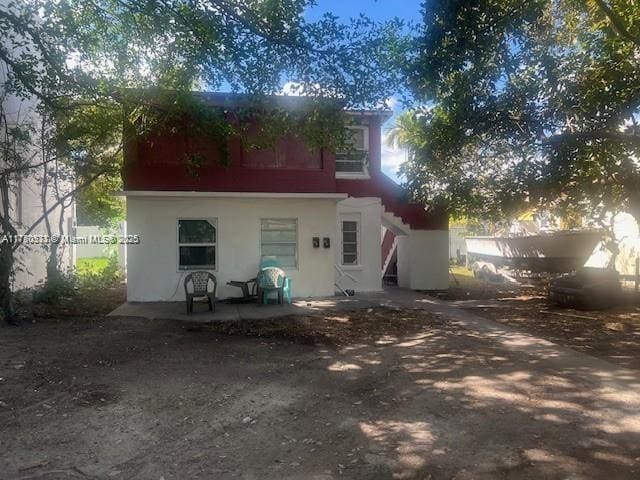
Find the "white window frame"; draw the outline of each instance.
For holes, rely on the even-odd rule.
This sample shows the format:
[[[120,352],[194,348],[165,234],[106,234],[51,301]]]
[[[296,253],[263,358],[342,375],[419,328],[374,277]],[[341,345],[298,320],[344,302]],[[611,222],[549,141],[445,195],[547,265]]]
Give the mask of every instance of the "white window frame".
[[[340,219],[340,237],[341,253],[340,262],[341,266],[349,268],[349,267],[356,268],[361,266],[361,245],[361,224],[359,218],[354,218],[344,217]],[[344,260],[345,251],[344,250],[344,222],[351,222],[356,224],[356,263],[345,263]]]
[[[362,163],[362,170],[357,172],[346,172],[337,170],[337,165],[339,161],[345,161],[338,159],[338,156],[348,152],[336,152],[336,178],[370,178],[369,173],[369,156],[370,152],[369,133],[369,125],[359,125],[351,126],[351,125],[344,128],[348,130],[363,130],[363,135],[364,149],[354,147],[354,150],[364,152],[366,156]]]
[[[272,221],[292,221],[295,225],[295,266],[283,266],[282,268],[285,270],[298,270],[299,266],[299,258],[298,254],[299,244],[299,231],[298,218],[288,217],[283,218],[279,217],[267,217],[263,218],[260,218],[260,259],[264,256],[263,250],[263,246],[265,243],[271,245],[285,244],[288,245],[294,243],[289,241],[285,242],[277,242],[273,241],[263,242],[263,222],[271,220]]]
[[[214,217],[181,217],[176,219],[176,263],[178,272],[185,272],[201,270],[212,271],[217,271],[218,267],[219,247],[219,228],[218,219]],[[181,243],[179,234],[180,222],[187,220],[204,220],[212,223],[215,229],[215,242],[193,243]],[[215,251],[214,264],[213,269],[209,266],[181,267],[180,262],[180,247],[206,247],[208,246],[215,246]]]

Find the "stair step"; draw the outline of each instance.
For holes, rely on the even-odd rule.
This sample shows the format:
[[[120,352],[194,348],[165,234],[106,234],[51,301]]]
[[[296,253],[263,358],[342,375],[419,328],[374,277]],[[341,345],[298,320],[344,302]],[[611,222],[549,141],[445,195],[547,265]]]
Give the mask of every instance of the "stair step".
[[[432,212],[427,212],[423,203],[408,200],[403,194],[404,189],[390,180],[384,184],[384,188],[381,197],[384,212],[392,216],[391,220],[399,222],[413,229],[436,228],[441,224],[442,228],[446,228],[446,219],[441,222],[438,215],[434,216]]]

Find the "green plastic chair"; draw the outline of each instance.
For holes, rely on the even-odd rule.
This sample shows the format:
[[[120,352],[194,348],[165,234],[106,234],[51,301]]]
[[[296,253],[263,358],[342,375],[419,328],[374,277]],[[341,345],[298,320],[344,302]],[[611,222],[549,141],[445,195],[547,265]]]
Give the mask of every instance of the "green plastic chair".
[[[266,268],[277,268],[282,270],[282,266],[278,260],[275,256],[262,256],[260,263],[260,271]],[[283,295],[284,299],[287,303],[291,303],[292,299],[292,279],[285,275],[283,290]],[[258,299],[259,303],[263,303],[262,298],[260,295]]]
[[[286,278],[286,274],[282,269],[275,267],[266,267],[259,272],[257,277],[258,295],[258,301],[263,304],[267,304],[271,293],[277,293],[278,303],[283,305],[285,300],[284,287]]]

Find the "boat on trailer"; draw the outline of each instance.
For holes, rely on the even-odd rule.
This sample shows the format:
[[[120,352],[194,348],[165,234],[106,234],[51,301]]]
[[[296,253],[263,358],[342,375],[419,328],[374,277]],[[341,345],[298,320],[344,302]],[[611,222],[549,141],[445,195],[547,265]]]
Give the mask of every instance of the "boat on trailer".
[[[550,233],[544,233],[532,235],[506,237],[486,236],[465,237],[468,259],[469,263],[480,261],[491,263],[498,267],[507,267],[518,270],[525,270],[533,272],[563,273],[573,271],[583,266],[603,237],[603,231],[561,231]]]

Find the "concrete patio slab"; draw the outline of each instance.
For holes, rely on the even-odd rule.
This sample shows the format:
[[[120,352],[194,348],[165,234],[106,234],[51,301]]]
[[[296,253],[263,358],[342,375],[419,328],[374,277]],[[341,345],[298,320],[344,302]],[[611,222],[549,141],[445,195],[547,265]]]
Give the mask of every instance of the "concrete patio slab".
[[[362,294],[352,297],[339,296],[307,299],[296,299],[291,304],[279,305],[260,305],[253,303],[244,304],[216,303],[216,312],[209,312],[205,303],[195,302],[193,314],[186,314],[185,302],[126,302],[107,315],[114,317],[135,317],[162,320],[177,320],[202,323],[229,321],[276,318],[294,315],[303,315],[322,314],[326,312],[356,310],[380,306],[380,302],[386,299],[381,293]]]

